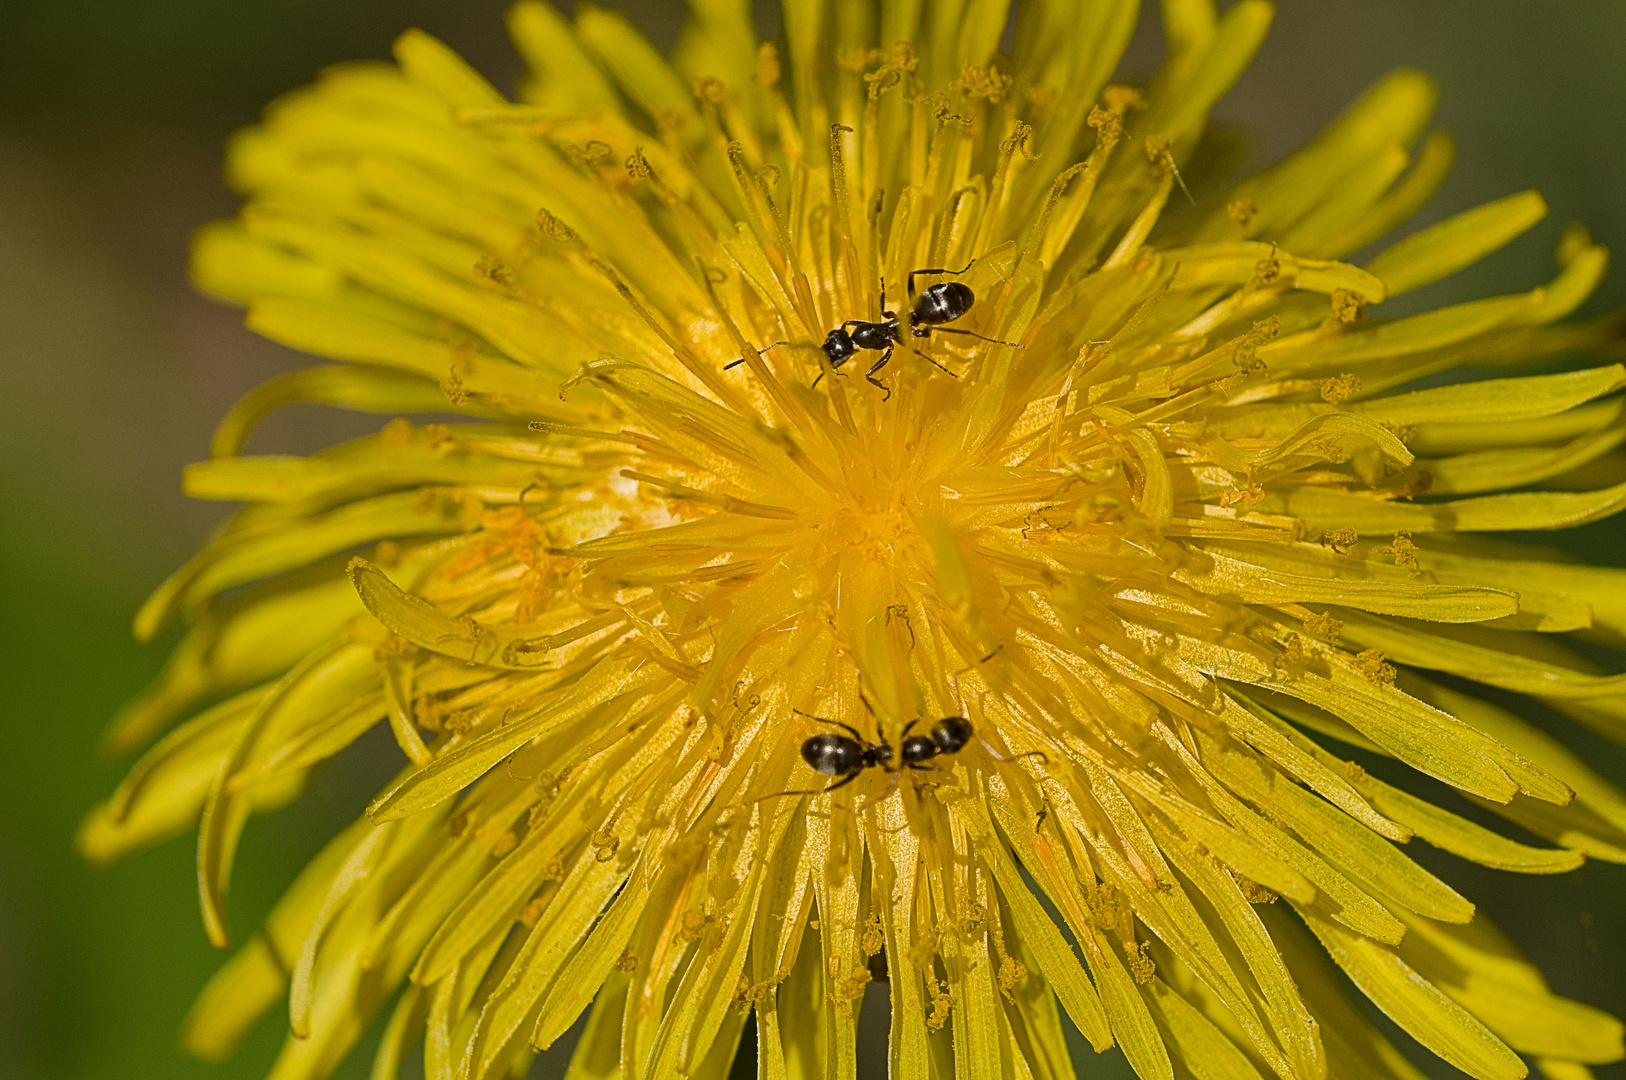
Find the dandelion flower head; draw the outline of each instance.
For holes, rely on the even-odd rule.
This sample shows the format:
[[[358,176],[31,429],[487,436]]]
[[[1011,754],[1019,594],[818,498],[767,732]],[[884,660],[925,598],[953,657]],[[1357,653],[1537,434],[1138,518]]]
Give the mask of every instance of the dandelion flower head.
[[[242,214],[199,233],[194,276],[268,337],[333,361],[264,384],[229,413],[187,490],[247,505],[141,609],[138,634],[188,624],[168,669],[113,725],[116,749],[151,748],[81,830],[81,848],[102,860],[196,828],[204,926],[224,948],[232,857],[248,816],[280,806],[366,730],[386,725],[403,753],[400,775],[308,867],[204,991],[183,1032],[189,1050],[218,1058],[286,996],[291,1030],[272,1076],[325,1077],[378,1018],[377,1078],[421,1047],[428,1077],[510,1077],[586,1015],[573,1077],[724,1077],[753,1015],[762,1077],[852,1076],[865,986],[887,980],[892,1076],[1071,1077],[1064,1023],[1125,1055],[1142,1080],[1419,1080],[1421,1074],[1346,995],[1338,972],[1425,1048],[1479,1080],[1515,1080],[1531,1060],[1556,1080],[1623,1056],[1617,1020],[1556,994],[1503,934],[1409,852],[1425,844],[1506,872],[1557,874],[1591,857],[1626,861],[1626,796],[1480,686],[1526,696],[1611,737],[1626,735],[1626,682],[1569,642],[1626,643],[1623,577],[1487,534],[1580,525],[1626,506],[1626,485],[1595,490],[1581,471],[1622,443],[1620,364],[1520,375],[1522,366],[1595,354],[1620,338],[1620,321],[1564,322],[1601,279],[1607,256],[1577,227],[1564,236],[1556,279],[1534,290],[1391,319],[1385,301],[1462,269],[1543,216],[1536,193],[1514,195],[1403,238],[1359,266],[1341,260],[1388,236],[1434,191],[1452,157],[1447,136],[1424,133],[1435,93],[1411,71],[1385,78],[1298,154],[1240,181],[1206,118],[1266,35],[1268,3],[1165,2],[1166,60],[1147,86],[1112,81],[1140,8],[1132,1],[910,4],[786,0],[779,44],[761,42],[744,3],[697,2],[670,60],[612,11],[520,2],[509,22],[529,74],[511,102],[433,38],[405,33],[391,62],[341,66],[275,104],[229,151]],[[393,415],[375,434],[303,458],[240,453],[259,418],[294,401]],[[1401,786],[1427,776],[1523,830],[1502,832]],[[1467,364],[1493,377],[1408,391],[1409,382]]]

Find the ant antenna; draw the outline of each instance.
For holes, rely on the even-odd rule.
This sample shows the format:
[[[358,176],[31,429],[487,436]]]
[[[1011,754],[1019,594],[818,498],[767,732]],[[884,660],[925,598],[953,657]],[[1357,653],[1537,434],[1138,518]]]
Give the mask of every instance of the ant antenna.
[[[765,353],[775,347],[788,344],[788,341],[777,341],[766,346],[762,349],[758,350],[759,354]],[[746,358],[742,357],[723,366],[725,371],[746,363]]]

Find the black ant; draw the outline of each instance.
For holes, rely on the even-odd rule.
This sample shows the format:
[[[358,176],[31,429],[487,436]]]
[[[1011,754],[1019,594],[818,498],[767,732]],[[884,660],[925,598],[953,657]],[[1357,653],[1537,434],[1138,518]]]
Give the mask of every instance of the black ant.
[[[925,339],[935,332],[968,336],[992,343],[1022,348],[1019,344],[986,337],[971,331],[943,325],[966,315],[975,304],[975,293],[961,282],[938,282],[917,295],[914,283],[916,276],[937,274],[958,275],[967,273],[974,261],[958,271],[945,268],[927,268],[911,271],[907,276],[908,295],[913,307],[909,314],[910,336]],[[882,352],[881,356],[865,373],[866,380],[884,391],[883,401],[890,397],[891,389],[874,377],[891,359],[894,348],[904,340],[899,315],[887,308],[884,279],[880,290],[884,321],[848,320],[829,333],[820,347],[828,359],[832,370],[840,368],[861,349]],[[922,353],[931,363],[952,376],[953,372],[928,355]],[[725,365],[725,371],[746,361],[742,358]],[[763,351],[787,343],[782,341],[768,345]],[[822,371],[813,384],[824,376]]]
[[[888,742],[870,742],[856,729],[842,722],[818,717],[793,709],[799,715],[844,729],[851,736],[829,733],[812,736],[803,742],[800,752],[804,760],[817,774],[841,778],[824,788],[789,791],[761,797],[765,799],[786,795],[821,794],[836,790],[857,779],[866,768],[878,767],[891,775],[901,771],[890,765],[895,753]],[[941,754],[953,754],[965,747],[974,736],[974,728],[964,716],[950,716],[935,722],[929,735],[907,735],[920,719],[916,717],[903,730],[897,755],[904,766],[914,771],[937,771],[937,767],[924,763]],[[1043,751],[1032,751],[1003,758],[990,749],[990,754],[1003,763],[1023,757],[1036,756],[1049,760]]]

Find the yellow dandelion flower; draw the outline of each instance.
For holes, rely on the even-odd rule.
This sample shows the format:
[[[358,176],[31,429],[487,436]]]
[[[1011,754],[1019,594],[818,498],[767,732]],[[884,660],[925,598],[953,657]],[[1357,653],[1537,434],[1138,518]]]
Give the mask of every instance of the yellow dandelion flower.
[[[1147,88],[1109,82],[1138,14],[1131,0],[1022,4],[1005,54],[1006,4],[785,3],[782,45],[760,43],[744,4],[698,4],[670,62],[614,13],[522,0],[510,26],[531,71],[516,104],[421,32],[398,40],[395,63],[343,66],[277,103],[230,151],[244,212],[198,236],[194,273],[267,337],[340,362],[271,381],[230,412],[187,491],[248,505],[139,612],[139,636],[182,618],[190,627],[161,679],[114,723],[114,748],[156,743],[82,829],[81,848],[101,860],[196,826],[204,925],[224,947],[232,856],[247,817],[286,802],[328,760],[374,725],[387,725],[405,757],[397,779],[317,857],[205,990],[184,1030],[187,1048],[219,1057],[285,995],[292,1029],[273,1076],[324,1077],[380,1016],[379,1078],[421,1045],[428,1077],[516,1076],[590,1009],[572,1076],[723,1077],[754,1014],[762,1076],[852,1076],[859,997],[886,978],[893,1076],[1070,1076],[1062,1013],[1098,1051],[1119,1044],[1142,1080],[1421,1077],[1344,995],[1337,971],[1427,1049],[1479,1080],[1513,1080],[1531,1058],[1557,1080],[1623,1056],[1617,1020],[1558,995],[1473,904],[1406,854],[1411,840],[1513,873],[1561,873],[1589,856],[1626,862],[1626,797],[1544,731],[1470,691],[1475,683],[1529,696],[1608,736],[1626,735],[1626,685],[1566,642],[1626,643],[1626,578],[1482,533],[1577,526],[1626,506],[1626,485],[1589,490],[1586,469],[1623,440],[1620,364],[1406,391],[1420,375],[1581,356],[1621,337],[1620,320],[1564,323],[1603,275],[1606,253],[1572,230],[1550,285],[1408,317],[1380,318],[1384,301],[1464,268],[1544,215],[1539,195],[1517,194],[1409,236],[1358,267],[1338,260],[1392,232],[1439,184],[1452,153],[1446,136],[1424,133],[1435,92],[1414,72],[1385,78],[1308,147],[1265,172],[1226,187],[1203,135],[1206,114],[1262,41],[1272,12],[1261,0],[1165,3],[1167,61]],[[388,420],[377,434],[304,458],[239,455],[261,416],[302,400],[379,413],[462,413],[459,424]],[[1408,771],[1433,777],[1547,843],[1520,842],[1395,786]]]

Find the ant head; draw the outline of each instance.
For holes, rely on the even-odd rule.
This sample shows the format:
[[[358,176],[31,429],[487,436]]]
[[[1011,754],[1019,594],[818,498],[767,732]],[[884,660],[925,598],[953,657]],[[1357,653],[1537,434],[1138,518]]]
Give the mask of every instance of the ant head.
[[[837,328],[829,333],[821,346],[822,350],[830,360],[832,367],[839,367],[856,353],[857,347],[849,333],[845,329]]]

